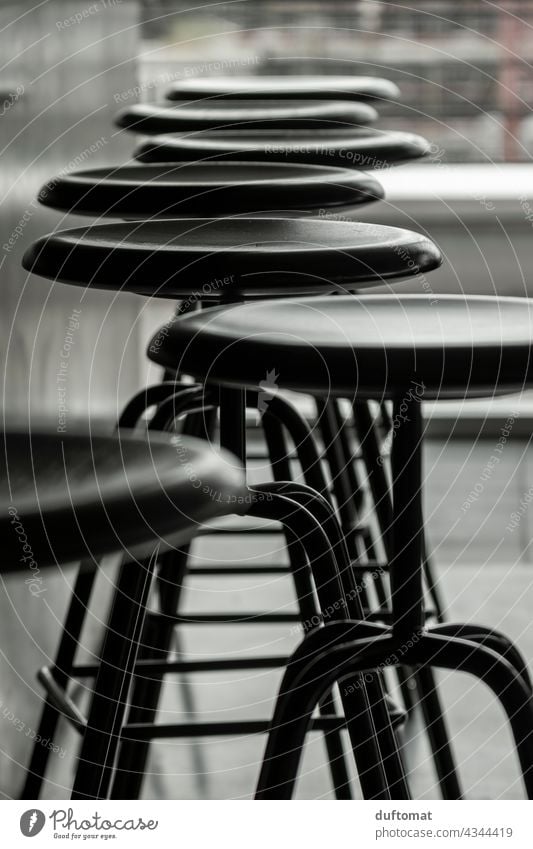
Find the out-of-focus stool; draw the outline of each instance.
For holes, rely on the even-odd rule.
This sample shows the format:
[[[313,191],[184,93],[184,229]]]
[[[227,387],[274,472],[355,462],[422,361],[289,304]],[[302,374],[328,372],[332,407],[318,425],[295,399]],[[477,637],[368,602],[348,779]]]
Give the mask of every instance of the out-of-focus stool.
[[[122,110],[116,117],[116,124],[123,129],[144,134],[184,133],[230,129],[244,131],[256,129],[274,129],[283,130],[298,129],[317,130],[323,128],[360,126],[374,123],[378,116],[376,110],[368,104],[331,101],[287,101],[281,106],[272,106],[259,100],[248,100],[233,105],[227,102],[204,101],[200,105],[192,104],[167,105],[136,104]]]
[[[250,98],[275,101],[296,100],[384,101],[395,101],[400,97],[400,91],[396,84],[386,78],[342,75],[338,76],[320,75],[263,75],[202,78],[183,80],[173,83],[167,93],[167,98],[173,101],[193,101],[205,99],[226,100],[246,100]]]
[[[375,177],[353,169],[270,162],[249,163],[227,162],[184,163],[183,164],[118,166],[76,171],[51,179],[40,191],[38,198],[45,206],[75,214],[139,219],[205,216],[206,209],[213,216],[228,216],[275,211],[315,214],[319,207],[327,210],[348,212],[350,208],[383,199],[383,188]]]
[[[63,434],[41,427],[31,431],[13,427],[4,431],[0,465],[2,479],[0,521],[4,551],[2,570],[25,572],[34,583],[45,580],[40,569],[80,560],[90,565],[103,555],[124,552],[114,600],[87,719],[73,702],[61,692],[66,715],[84,738],[75,786],[80,794],[92,796],[104,787],[116,753],[157,553],[186,544],[208,520],[235,512],[237,501],[245,495],[243,477],[235,461],[224,453],[216,455],[204,441],[182,438],[178,447],[172,437],[154,433],[145,439],[123,432],[116,436],[71,432]],[[31,770],[49,750],[36,744],[27,779],[31,785]],[[60,690],[71,671],[58,668],[54,684]],[[188,465],[179,462],[178,448],[187,452]],[[191,479],[193,472],[206,488],[193,486]],[[65,627],[76,624],[72,606]],[[53,695],[47,703],[53,711]]]
[[[190,134],[178,137],[164,135],[151,137],[140,142],[135,151],[136,158],[143,162],[171,162],[219,160],[296,162],[344,167],[371,169],[385,169],[390,165],[417,159],[430,153],[430,143],[422,137],[412,133],[353,127],[348,130],[342,128],[303,130],[250,130],[245,133],[234,130],[224,130]]]

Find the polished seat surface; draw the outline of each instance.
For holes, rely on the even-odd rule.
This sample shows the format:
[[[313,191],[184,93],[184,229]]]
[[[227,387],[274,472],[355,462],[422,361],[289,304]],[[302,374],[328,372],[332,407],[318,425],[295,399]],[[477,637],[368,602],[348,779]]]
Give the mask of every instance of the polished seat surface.
[[[242,217],[221,219],[182,219],[104,224],[55,232],[36,241],[23,256],[24,268],[43,277],[94,288],[129,291],[151,296],[179,298],[186,294],[195,294],[200,298],[222,298],[329,291],[337,286],[376,285],[390,278],[405,277],[437,267],[441,261],[441,255],[434,243],[422,234],[394,227],[310,218],[304,219]]]
[[[381,77],[308,75],[304,76],[260,75],[262,76],[241,76],[202,78],[179,81],[173,84],[167,93],[167,98],[176,101],[207,98],[237,100],[253,98],[279,100],[298,99],[373,100],[398,100],[401,90],[391,81]]]
[[[377,118],[377,111],[366,103],[346,103],[334,101],[287,101],[281,106],[270,106],[260,101],[244,101],[234,105],[223,104],[212,101],[207,101],[199,105],[162,105],[136,104],[123,110],[116,115],[115,123],[120,127],[134,132],[150,134],[191,132],[200,130],[233,129],[257,129],[273,127],[280,129],[301,128],[314,130],[323,127],[362,125],[373,123]]]
[[[308,165],[269,162],[251,163],[226,163],[206,162],[162,165],[139,165],[78,171],[59,176],[48,182],[39,193],[39,201],[47,206],[80,214],[139,217],[203,214],[207,207],[211,213],[233,214],[278,209],[311,209],[322,207],[353,205],[381,199],[384,193],[379,181],[361,171]]]
[[[410,389],[420,400],[443,397],[487,396],[520,390],[533,384],[533,299],[442,295],[364,295],[278,301],[219,307],[175,320],[163,339],[149,346],[149,356],[157,362],[206,379],[256,387],[272,369],[277,373],[279,388],[363,398],[407,397]]]
[[[339,127],[334,129],[298,130],[251,130],[244,132],[227,130],[176,138],[164,135],[143,140],[136,149],[136,158],[143,162],[166,162],[208,160],[220,160],[298,162],[343,167],[360,167],[368,169],[378,169],[387,167],[391,164],[421,158],[430,152],[430,144],[422,136],[403,132],[388,132],[358,128],[347,130]]]
[[[234,512],[233,499],[244,496],[243,481],[235,460],[225,453],[217,457],[208,444],[196,439],[151,434],[146,440],[123,432],[120,437],[82,433],[58,433],[50,428],[41,427],[30,434],[26,431],[12,429],[4,432],[0,468],[3,484],[0,493],[0,520],[3,548],[2,571],[30,571],[23,557],[23,543],[29,545],[35,562],[42,566],[113,552],[122,548],[133,550],[140,545],[163,540],[176,544],[191,537],[198,523],[219,515]]]

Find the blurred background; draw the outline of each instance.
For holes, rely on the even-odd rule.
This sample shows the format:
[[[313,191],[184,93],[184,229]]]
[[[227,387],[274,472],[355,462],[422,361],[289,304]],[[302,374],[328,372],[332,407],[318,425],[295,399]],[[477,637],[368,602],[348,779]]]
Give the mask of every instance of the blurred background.
[[[388,200],[362,212],[362,218],[426,231],[440,245],[446,261],[430,280],[432,291],[533,296],[533,0],[413,0],[408,4],[374,0],[235,0],[215,3],[198,0],[19,0],[0,3],[0,237],[2,402],[5,413],[57,416],[57,374],[70,315],[80,309],[67,375],[68,418],[113,419],[127,398],[151,377],[143,351],[150,332],[169,317],[172,307],[132,296],[90,292],[31,277],[20,268],[22,254],[35,238],[56,228],[87,224],[86,218],[64,217],[36,205],[38,189],[56,174],[78,168],[129,161],[135,144],[133,137],[113,128],[116,111],[138,101],[161,101],[171,81],[207,76],[286,74],[345,74],[386,76],[400,84],[401,101],[381,106],[379,127],[417,132],[429,138],[433,147],[427,161],[382,172]],[[509,400],[426,407],[433,437],[426,452],[427,514],[433,549],[454,619],[473,617],[499,625],[533,657],[533,638],[528,614],[533,598],[530,585],[533,519],[526,513],[516,533],[502,541],[501,529],[533,479],[529,442],[533,404],[528,396]],[[0,794],[15,796],[31,743],[1,716],[3,704],[35,728],[40,703],[34,672],[52,653],[72,576],[68,569],[51,581],[47,597],[36,601],[15,578],[3,582],[0,667]],[[258,755],[221,743],[210,750],[214,763],[206,763],[201,752],[178,741],[171,747],[174,758],[161,767],[168,752],[160,753],[146,793],[153,796],[239,796],[250,783]],[[507,768],[504,732],[488,740],[484,726],[468,726],[468,702],[476,696],[455,680],[449,684],[452,726],[468,752],[488,746],[484,783],[472,774],[476,795],[498,793],[498,775]],[[480,476],[512,410],[514,418],[504,458],[466,514],[459,509]],[[264,716],[263,693],[272,692],[272,679],[265,675],[242,683],[242,690]],[[47,793],[52,799],[65,796],[61,775],[71,767],[66,757]],[[302,794],[324,794],[310,766]],[[235,585],[222,601],[229,609],[238,607],[244,588]],[[424,291],[423,279],[394,286],[395,290]],[[510,798],[517,791],[511,763],[504,785]],[[101,624],[93,620],[86,645],[94,643]],[[215,692],[221,710],[228,688]],[[257,636],[272,647],[272,636]],[[81,12],[81,22],[65,24]]]

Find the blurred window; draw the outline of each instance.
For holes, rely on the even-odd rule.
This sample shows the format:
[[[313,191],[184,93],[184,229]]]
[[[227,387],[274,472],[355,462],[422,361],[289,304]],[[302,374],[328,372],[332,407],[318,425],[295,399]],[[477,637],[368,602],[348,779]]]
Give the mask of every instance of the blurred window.
[[[407,4],[375,0],[241,0],[224,3],[183,0],[143,0],[143,68],[145,100],[163,96],[169,80],[203,75],[252,74],[327,74],[382,75],[392,77],[402,88],[402,103],[381,105],[384,126],[420,132],[435,142],[450,162],[528,161],[533,147],[533,0],[509,0],[499,3],[483,0],[412,0]]]

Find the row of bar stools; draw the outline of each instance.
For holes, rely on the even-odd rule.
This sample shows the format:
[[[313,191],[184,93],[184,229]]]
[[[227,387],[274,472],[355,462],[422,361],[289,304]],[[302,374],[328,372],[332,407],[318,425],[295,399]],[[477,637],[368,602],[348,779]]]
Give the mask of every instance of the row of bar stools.
[[[83,186],[89,187],[88,193],[90,194],[90,181],[98,180],[101,176],[104,185],[102,187],[105,196],[105,188],[109,188],[108,198],[114,197],[119,199],[119,203],[123,201],[124,191],[129,192],[130,190],[132,194],[139,194],[136,190],[134,185],[135,176],[131,175],[130,179],[124,174],[120,175],[117,181],[114,182],[112,177],[108,174],[101,174],[93,173],[80,175],[80,179],[77,188],[79,195],[80,189],[83,190]],[[123,203],[121,211],[126,214],[131,213],[136,207],[132,206],[128,211]],[[161,191],[157,192],[160,186],[156,186],[156,191],[152,191],[152,200],[161,195]],[[167,197],[170,193],[168,190],[171,188],[169,181],[167,185]],[[200,178],[198,188],[203,188],[201,179]],[[72,189],[72,186],[67,186],[67,198],[68,196],[68,191]],[[94,197],[90,199],[89,200],[89,210],[91,199],[94,204]],[[157,202],[150,208],[155,210]],[[140,203],[137,208],[142,209],[142,203]],[[113,215],[114,208],[113,206],[110,211]],[[175,214],[175,206],[172,210],[173,214]],[[77,183],[76,179],[74,179],[73,183]],[[194,178],[190,181],[194,184]],[[66,187],[60,186],[62,190]],[[118,184],[118,193],[117,194],[117,182]],[[164,183],[164,179],[159,182]],[[138,202],[139,198],[134,199]],[[209,184],[209,180],[205,181]],[[124,172],[126,169],[122,169]],[[120,196],[122,193],[122,199]],[[97,211],[95,207],[94,211]],[[276,192],[276,187],[274,189]]]
[[[263,210],[267,203],[286,209],[287,205],[303,210],[317,203],[333,209],[381,197],[382,191],[376,180],[353,172],[337,173],[325,168],[320,169],[261,163],[256,167],[249,165],[227,170],[223,176],[220,168],[208,165],[188,167],[185,174],[177,175],[177,169],[147,168],[98,169],[53,180],[41,190],[40,199],[45,204],[77,213],[120,215],[132,217],[159,215],[191,215],[208,204],[214,214],[231,211],[236,213],[253,211],[259,195]],[[42,753],[36,751],[28,775],[24,795],[34,797],[39,788],[45,761]],[[322,104],[307,104],[297,119],[309,127],[310,115],[323,122],[325,113]],[[42,669],[40,678],[50,691],[56,672]],[[71,634],[63,634],[71,652],[76,647]],[[336,106],[329,106],[326,110],[329,116],[342,114]],[[44,712],[52,725],[57,719],[50,716],[52,707],[47,704]],[[82,579],[86,598],[90,586],[85,574]],[[283,118],[274,110],[277,126],[284,123]]]
[[[176,321],[153,357],[161,365],[172,363],[211,386],[218,385],[233,396],[233,409],[220,411],[231,417],[232,432],[244,418],[243,387],[256,388],[266,367],[276,367],[281,385],[287,390],[353,399],[392,399],[396,422],[392,451],[393,510],[391,571],[392,585],[392,620],[389,627],[360,621],[328,623],[305,638],[288,665],[275,712],[257,792],[257,798],[291,798],[306,732],[317,699],[338,680],[343,694],[351,693],[352,674],[409,662],[423,673],[435,666],[468,673],[482,680],[494,691],[509,719],[528,799],[533,798],[533,700],[527,668],[514,644],[492,629],[471,624],[451,624],[427,629],[423,608],[422,572],[423,496],[422,449],[424,431],[421,409],[421,399],[491,397],[533,387],[533,301],[527,299],[440,296],[436,304],[431,297],[412,295],[300,299],[219,307]]]
[[[367,119],[365,127],[343,126],[340,121],[315,122],[307,127],[302,121],[292,128],[281,128],[273,123],[250,127],[229,127],[227,123],[217,129],[157,137],[141,143],[136,157],[144,161],[170,162],[215,159],[286,161],[371,168],[386,168],[392,163],[418,158],[428,151],[429,145],[424,139],[413,134],[369,129]],[[174,84],[167,94],[167,99],[181,103],[182,111],[206,102],[231,108],[242,106],[242,101],[252,97],[265,108],[275,102],[320,100],[355,104],[358,109],[371,102],[397,101],[400,93],[396,85],[387,79],[353,76],[292,77],[270,76],[265,77],[238,77],[180,81]],[[150,120],[150,110],[142,106],[143,132],[154,133],[155,125]],[[122,125],[134,129],[138,115],[125,111],[120,119]],[[169,120],[161,124],[161,131],[168,134],[176,131],[171,112]],[[163,117],[159,109],[159,121]]]
[[[419,136],[405,133],[390,133],[362,128],[340,128],[317,129],[312,135],[301,129],[292,132],[270,129],[245,132],[222,131],[200,134],[198,150],[194,149],[194,139],[186,138],[187,158],[224,158],[241,154],[267,161],[294,161],[335,165],[347,165],[376,169],[388,168],[392,163],[418,158],[428,151],[428,143]],[[276,99],[283,103],[292,98],[307,100],[319,95],[323,101],[367,102],[384,103],[398,100],[401,93],[395,84],[383,78],[334,76],[321,77],[235,76],[236,77],[180,81],[175,83],[166,94],[169,100],[187,104],[205,102],[233,107],[254,92],[254,97],[267,105]],[[353,408],[354,426],[358,435],[384,544],[387,539],[386,529],[390,519],[390,502],[386,477],[381,464],[376,462],[379,443],[369,405],[358,403]],[[345,427],[340,426],[342,418],[334,401],[319,406],[321,423],[330,449],[328,455],[341,500],[356,503],[360,489],[351,467],[350,458],[354,451],[346,444]],[[183,140],[159,139],[160,149],[144,145],[138,151],[138,159],[157,160],[158,156],[168,156],[169,162],[177,153]],[[438,620],[443,621],[443,608],[424,540],[424,571],[430,599]],[[383,423],[390,428],[390,418],[387,405],[381,404]],[[413,703],[408,697],[407,706]]]
[[[258,152],[258,158],[273,161],[288,159],[307,163],[321,160],[329,165],[361,165],[362,158],[372,168],[387,167],[393,162],[421,156],[429,149],[426,140],[407,134],[369,134],[369,130],[335,130],[332,138],[330,129],[322,130],[326,135],[323,141],[319,140],[320,128],[299,143],[288,131],[275,128],[273,122],[270,129],[222,131],[214,135],[223,138],[225,147],[220,153],[220,159],[230,153],[250,159]],[[180,101],[181,115],[186,115],[194,97],[209,105],[230,108],[241,105],[243,96],[258,84],[257,99],[264,103],[265,116],[272,101],[272,93],[279,84],[281,102],[291,98],[309,98],[312,87],[304,78],[236,78],[211,81],[191,81],[173,86],[168,95],[170,99]],[[351,459],[351,451],[338,407],[334,402],[319,406],[319,421],[328,451],[328,459],[345,519],[358,526],[357,514],[362,507],[361,490]],[[312,80],[312,85],[324,102],[341,100],[359,104],[363,100],[389,100],[398,98],[398,88],[388,81],[378,78],[324,77]],[[362,446],[384,539],[388,516],[385,473],[368,446],[376,442],[373,419],[366,404],[354,409],[354,418],[365,435]],[[174,150],[167,149],[177,141],[171,137],[159,139],[160,149],[141,147],[138,153],[140,159],[152,160],[181,157],[181,141],[187,145],[186,160],[219,158],[216,151],[203,147],[212,143],[213,133],[202,132],[198,135],[181,137]],[[429,562],[426,557],[425,569],[430,596],[438,617],[442,619],[442,607]],[[158,125],[169,134],[175,130],[175,112],[158,109]],[[130,129],[135,127],[135,111],[124,110],[118,121]],[[146,132],[157,132],[149,119],[151,107],[140,107],[145,110],[147,119]],[[383,420],[390,426],[387,407],[382,405]],[[342,210],[342,217],[349,217],[349,210]],[[346,149],[346,143],[355,144],[355,148]],[[355,132],[363,133],[362,137],[354,138]],[[334,210],[323,208],[330,215]],[[362,141],[363,149],[356,148]],[[406,704],[413,704],[409,697]]]
[[[184,220],[105,225],[53,234],[37,243],[25,257],[26,267],[44,276],[99,288],[128,286],[130,291],[146,292],[150,286],[157,292],[163,284],[167,294],[177,298],[195,289],[226,265],[235,286],[235,294],[266,292],[274,294],[296,285],[304,292],[328,289],[335,285],[354,287],[363,280],[370,283],[405,273],[405,268],[400,256],[409,255],[415,268],[428,269],[439,263],[440,257],[433,244],[423,236],[391,228],[312,220],[243,218],[230,220]],[[222,441],[238,446],[242,456],[243,429],[229,424],[221,417]],[[389,777],[381,783],[371,774],[364,791],[368,796],[389,793],[396,782]],[[323,597],[323,609],[338,609],[339,595]],[[359,618],[361,614],[359,594],[351,595],[352,608]],[[130,767],[117,777],[127,784],[133,780]],[[398,772],[397,753],[391,748],[394,775]],[[121,747],[125,750],[139,744],[125,740]],[[177,620],[168,615],[171,625]],[[373,745],[373,738],[363,738]],[[151,669],[147,663],[145,675]]]
[[[284,210],[290,204],[292,214],[299,214],[312,204],[334,211],[341,207],[345,215],[354,204],[379,197],[382,193],[378,183],[362,174],[336,173],[330,169],[291,168],[286,165],[264,167],[265,163],[223,169],[206,164],[185,168],[139,168],[99,169],[64,176],[44,187],[40,197],[43,203],[58,208],[79,213],[121,215],[129,217],[143,217],[155,215],[191,215],[208,205],[212,214],[254,212],[259,197],[262,210],[277,206]],[[263,110],[262,119],[271,126],[283,125],[283,116],[270,109]],[[309,118],[315,105],[308,103],[304,114],[298,114],[299,126],[310,126]],[[313,115],[313,126],[323,125],[325,113],[321,104]],[[307,610],[306,620],[313,620],[313,610]],[[332,118],[333,112],[330,106],[327,114]],[[45,670],[45,674],[49,682],[51,677]]]
[[[356,204],[379,198],[383,191],[375,179],[360,172],[312,166],[269,163],[242,165],[235,163],[204,163],[181,166],[145,166],[95,169],[71,173],[50,181],[40,193],[41,202],[50,207],[79,214],[133,217],[192,215],[208,205],[213,215],[224,213],[236,215],[256,211],[258,201],[276,210],[290,204],[292,214],[303,214],[321,204],[329,209],[348,208]],[[169,637],[167,623],[158,621],[155,614],[149,614],[147,628],[158,634],[146,638],[147,645],[153,647],[163,639],[157,654],[161,655]],[[44,762],[43,754],[37,751],[29,773],[25,794],[33,797],[38,789]],[[40,677],[50,691],[57,676],[55,670],[40,671]],[[317,612],[308,605],[302,620],[312,621]],[[209,300],[209,285],[204,284],[199,290],[205,300]],[[64,636],[67,645],[74,647],[71,628]],[[183,585],[184,577],[178,582],[172,567],[173,580],[179,588]],[[82,580],[86,589],[90,586],[85,570]],[[213,297],[220,296],[220,290],[213,284]],[[135,418],[127,423],[134,427],[138,418],[138,411]],[[151,687],[151,700],[156,696],[156,687]],[[170,384],[166,389],[169,395],[175,390]],[[341,786],[345,783],[345,778],[336,782]],[[84,621],[80,618],[77,634]],[[333,734],[328,737],[330,749]],[[137,703],[142,701],[138,693]]]
[[[257,158],[272,161],[322,162],[328,166],[346,164],[379,168],[388,167],[391,163],[421,157],[430,147],[423,138],[405,133],[378,133],[363,129],[344,128],[337,124],[322,128],[316,123],[315,131],[279,129],[268,115],[275,91],[279,86],[279,98],[284,105],[293,98],[309,101],[312,90],[325,103],[342,101],[360,106],[361,102],[395,100],[400,95],[397,86],[382,78],[348,77],[294,78],[272,77],[237,77],[176,83],[167,94],[168,99],[180,102],[179,119],[184,122],[191,106],[196,107],[199,102],[223,110],[242,106],[243,99],[257,88],[255,99],[263,105],[262,128],[221,129],[183,135],[177,140],[171,136],[157,140],[156,146],[140,147],[137,158],[148,161],[181,158],[193,161],[215,158],[226,159],[226,154],[245,159]],[[325,405],[319,404],[319,424],[325,440],[328,461],[335,485],[337,501],[341,503],[341,515],[359,531],[358,515],[362,506],[362,491],[351,459],[353,452],[348,442],[340,411],[334,401]],[[362,452],[367,466],[384,540],[389,515],[386,476],[369,445],[376,443],[374,422],[367,405],[362,404],[354,412],[355,421],[363,432]],[[123,110],[119,117],[119,125],[136,130],[139,109],[143,116],[144,132],[158,132],[159,128],[170,134],[176,130],[176,111],[157,108],[157,128],[151,119],[151,106]],[[438,618],[442,620],[442,606],[427,556],[424,565],[431,602]],[[209,148],[213,140],[225,144],[221,151]],[[404,686],[407,707],[413,704],[408,688]],[[390,425],[387,407],[382,405],[384,423]],[[350,210],[341,210],[342,217],[350,217]],[[332,209],[322,208],[321,213],[335,214]],[[373,546],[367,544],[368,551],[373,555]]]

